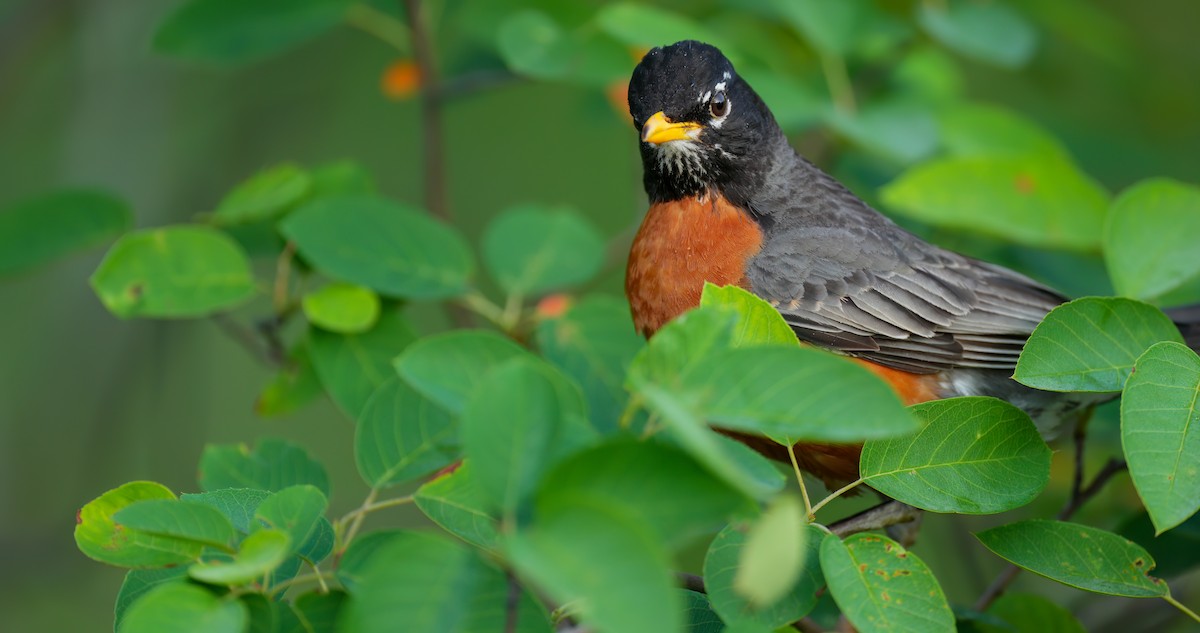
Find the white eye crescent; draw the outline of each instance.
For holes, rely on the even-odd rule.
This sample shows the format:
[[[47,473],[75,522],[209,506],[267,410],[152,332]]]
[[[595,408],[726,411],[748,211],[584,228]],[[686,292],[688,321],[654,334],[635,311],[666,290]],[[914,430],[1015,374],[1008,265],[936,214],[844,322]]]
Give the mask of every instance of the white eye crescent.
[[[730,102],[723,89],[714,93],[709,103],[709,108],[713,117],[717,119],[722,119],[730,112]]]

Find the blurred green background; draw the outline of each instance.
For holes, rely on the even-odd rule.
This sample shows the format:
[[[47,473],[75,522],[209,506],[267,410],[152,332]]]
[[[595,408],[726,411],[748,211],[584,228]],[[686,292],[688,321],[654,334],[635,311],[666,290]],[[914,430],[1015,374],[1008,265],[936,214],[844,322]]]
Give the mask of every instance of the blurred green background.
[[[416,99],[388,97],[380,78],[403,54],[354,28],[342,26],[283,55],[234,70],[159,57],[149,49],[155,27],[181,2],[132,0],[0,0],[0,208],[57,186],[84,185],[108,189],[131,203],[138,228],[184,222],[212,209],[229,188],[258,170],[287,160],[309,165],[350,158],[368,167],[385,195],[416,204],[423,202],[419,107]],[[195,466],[205,442],[250,442],[265,435],[298,441],[331,470],[335,515],[357,505],[366,491],[353,466],[351,423],[325,401],[284,419],[262,420],[251,411],[256,395],[273,371],[258,364],[211,321],[119,321],[105,311],[86,283],[105,249],[97,248],[20,276],[0,279],[0,571],[0,628],[9,631],[109,631],[113,602],[123,572],[88,561],[72,544],[73,513],[86,501],[128,480],[154,479],[178,491],[195,491]],[[968,100],[1004,105],[1048,129],[1064,143],[1082,168],[1112,193],[1148,176],[1167,176],[1193,182],[1200,178],[1200,57],[1195,41],[1200,5],[1192,0],[1062,0],[1050,3],[1028,0],[1012,3],[1036,28],[1036,50],[1026,67],[1008,70],[947,52]],[[451,102],[444,123],[450,205],[475,245],[486,221],[511,203],[532,202],[573,205],[620,244],[645,208],[634,132],[600,84],[507,78],[493,87]],[[530,5],[565,13],[567,20],[585,21],[602,3],[448,1],[431,6],[442,71],[448,75],[505,68],[495,48],[497,16]],[[810,117],[815,103],[768,99],[778,115],[792,118],[793,142],[868,198],[904,166]],[[1096,260],[1012,249],[982,238],[936,232],[942,242],[1017,265],[1077,292],[1106,291]],[[934,518],[921,551],[955,601],[971,601],[999,566],[969,540],[937,538],[946,528]],[[700,20],[711,34],[744,38],[754,6],[710,0],[656,3]],[[1024,587],[1090,605],[1080,615],[1095,630],[1132,630],[1127,623],[1129,600],[1095,599],[1026,577]],[[1107,500],[1089,508],[1082,519],[1111,528],[1136,506],[1127,478],[1119,478]],[[891,80],[904,59],[887,57],[850,65],[860,96]],[[781,46],[770,70],[819,68],[803,47]],[[601,289],[619,295],[622,271],[617,265],[606,272]],[[878,2],[893,15],[909,15],[915,2]],[[1154,603],[1136,616],[1141,627],[1167,606]],[[817,71],[814,90],[797,94],[828,103]],[[1096,435],[1113,435],[1113,418],[1102,417]],[[374,2],[381,9],[401,15],[389,2]],[[970,530],[985,523],[965,518]]]

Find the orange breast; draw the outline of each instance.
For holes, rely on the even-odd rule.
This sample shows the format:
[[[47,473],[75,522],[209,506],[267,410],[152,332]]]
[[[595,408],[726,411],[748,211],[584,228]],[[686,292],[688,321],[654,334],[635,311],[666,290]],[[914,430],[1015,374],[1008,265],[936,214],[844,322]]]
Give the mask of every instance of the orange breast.
[[[635,326],[646,336],[650,336],[666,323],[683,312],[699,304],[701,292],[705,281],[720,285],[736,284],[745,286],[745,262],[759,251],[763,237],[761,229],[751,217],[719,196],[713,195],[704,198],[690,198],[651,206],[633,242],[626,275],[626,293],[630,303]]]

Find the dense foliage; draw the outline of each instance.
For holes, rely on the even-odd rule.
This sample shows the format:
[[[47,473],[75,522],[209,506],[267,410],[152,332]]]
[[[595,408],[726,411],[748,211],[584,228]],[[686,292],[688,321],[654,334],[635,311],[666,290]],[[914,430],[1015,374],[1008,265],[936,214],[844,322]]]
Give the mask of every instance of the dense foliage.
[[[856,363],[797,344],[795,336],[771,306],[738,288],[706,286],[702,304],[645,342],[633,330],[624,301],[587,290],[613,258],[602,234],[573,210],[532,203],[508,209],[487,227],[477,253],[438,194],[437,152],[430,154],[425,209],[378,195],[371,175],[351,161],[307,167],[287,162],[250,176],[193,224],[135,229],[125,202],[93,189],[54,191],[0,213],[0,274],[25,270],[75,250],[115,240],[90,283],[107,309],[120,318],[219,318],[234,334],[260,340],[279,369],[255,404],[260,416],[284,415],[325,394],[355,423],[355,461],[370,492],[353,513],[327,518],[330,478],[301,446],[282,441],[208,446],[200,462],[198,492],[178,495],[159,483],[138,480],[102,494],[80,510],[75,543],[89,558],[130,569],[117,597],[115,628],[122,633],[284,631],[532,632],[572,627],[625,633],[777,630],[805,618],[804,627],[832,628],[842,616],[860,631],[1079,630],[1069,610],[1037,596],[993,592],[974,605],[949,605],[938,578],[919,556],[883,533],[853,530],[831,516],[831,501],[866,486],[931,513],[996,514],[1028,505],[1048,487],[1052,453],[1027,415],[1001,400],[965,397],[905,408],[886,385]],[[1074,483],[1058,517],[1014,520],[975,534],[982,546],[1018,567],[1085,591],[1176,602],[1146,548],[1173,529],[1194,533],[1200,501],[1200,359],[1158,307],[1200,299],[1200,188],[1162,178],[1139,183],[1114,198],[1080,169],[1060,142],[1023,117],[993,105],[967,102],[957,78],[955,56],[1019,69],[1037,50],[1036,29],[1026,16],[1003,2],[894,3],[764,0],[712,10],[726,21],[630,2],[591,7],[509,2],[435,5],[476,37],[462,46],[485,51],[463,77],[433,81],[427,19],[414,1],[403,12],[380,3],[345,0],[190,0],[161,24],[152,46],[162,55],[213,65],[239,65],[281,53],[346,22],[393,45],[414,61],[390,72],[386,89],[421,93],[426,114],[490,84],[474,75],[577,83],[618,93],[641,49],[688,37],[721,45],[792,132],[825,128],[898,172],[877,194],[882,206],[926,226],[970,229],[1016,245],[1102,255],[1118,297],[1087,297],[1059,307],[1039,326],[1022,354],[1015,379],[1042,390],[1120,395],[1121,452],[1091,479],[1083,477],[1086,422],[1075,433]],[[803,478],[709,428],[711,424],[791,445],[798,441],[865,442],[859,480],[826,496]],[[1117,533],[1066,520],[1126,466],[1151,524]],[[436,529],[362,532],[366,514],[413,503]],[[408,315],[414,302],[441,303],[454,327],[419,332]],[[674,573],[680,551],[707,539],[701,586]],[[270,313],[251,330],[226,313],[255,301]],[[1194,549],[1172,551],[1167,576],[1200,565]]]

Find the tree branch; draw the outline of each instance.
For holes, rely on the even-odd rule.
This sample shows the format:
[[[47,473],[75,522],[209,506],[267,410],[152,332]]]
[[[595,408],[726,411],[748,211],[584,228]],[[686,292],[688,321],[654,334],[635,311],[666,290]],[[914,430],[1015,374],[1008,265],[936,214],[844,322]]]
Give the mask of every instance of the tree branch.
[[[682,572],[675,572],[677,582],[681,588],[700,593],[707,593],[705,588],[704,579],[700,576],[695,575]]]
[[[921,511],[918,509],[898,501],[892,500],[873,507],[829,525],[828,530],[842,538],[856,533],[889,527],[895,525],[914,521]]]
[[[1079,508],[1098,493],[1113,476],[1126,469],[1127,465],[1123,459],[1111,458],[1093,478],[1089,484],[1083,486],[1087,422],[1089,418],[1084,418],[1077,424],[1073,437],[1075,452],[1072,489],[1070,496],[1056,517],[1059,521],[1065,521],[1072,517]],[[984,612],[998,597],[1002,595],[1022,571],[1020,567],[1010,564],[999,574],[980,596],[973,608],[979,612]]]
[[[403,0],[404,9],[408,17],[412,39],[414,59],[421,77],[420,101],[421,105],[425,204],[429,211],[442,220],[448,222],[452,221],[446,193],[444,162],[444,139],[442,133],[442,105],[439,97],[440,83],[429,32],[420,0]]]

